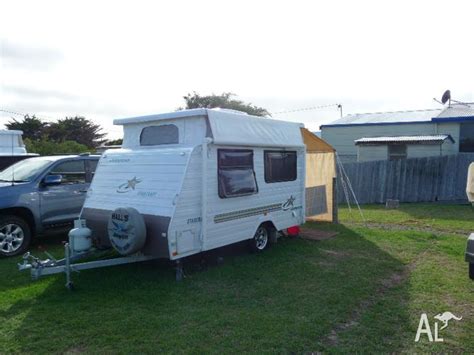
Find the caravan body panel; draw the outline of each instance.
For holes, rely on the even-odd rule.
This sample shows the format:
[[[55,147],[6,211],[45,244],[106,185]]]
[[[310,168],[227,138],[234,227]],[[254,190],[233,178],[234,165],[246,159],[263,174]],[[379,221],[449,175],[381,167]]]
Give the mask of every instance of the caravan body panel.
[[[167,235],[170,222],[175,210],[176,201],[179,194],[192,149],[188,147],[162,149],[158,152],[154,150],[136,150],[124,149],[107,151],[101,158],[84,206],[83,215],[93,232],[93,237],[103,246],[110,246],[106,227],[111,214],[117,207],[133,207],[143,215],[147,226],[147,235],[155,237],[147,239],[143,253],[168,257],[168,250]]]

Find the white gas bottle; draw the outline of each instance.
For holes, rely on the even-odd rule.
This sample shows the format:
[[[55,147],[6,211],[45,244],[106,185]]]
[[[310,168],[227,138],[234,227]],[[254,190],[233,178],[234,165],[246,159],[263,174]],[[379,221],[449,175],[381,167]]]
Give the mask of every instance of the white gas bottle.
[[[69,237],[69,246],[73,252],[85,252],[92,248],[91,231],[86,225],[85,220],[79,219],[74,221],[74,229],[70,230],[68,235]]]

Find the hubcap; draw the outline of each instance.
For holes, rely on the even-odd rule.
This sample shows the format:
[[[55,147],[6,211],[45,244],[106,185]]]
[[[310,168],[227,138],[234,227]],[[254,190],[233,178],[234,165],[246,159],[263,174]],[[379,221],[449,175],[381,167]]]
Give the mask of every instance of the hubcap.
[[[258,250],[263,250],[266,246],[268,242],[268,234],[266,228],[262,227],[260,227],[257,231],[255,236],[255,240],[256,246]]]
[[[24,237],[24,232],[22,228],[16,224],[13,223],[0,226],[0,251],[8,253],[14,252],[20,248],[23,243]]]

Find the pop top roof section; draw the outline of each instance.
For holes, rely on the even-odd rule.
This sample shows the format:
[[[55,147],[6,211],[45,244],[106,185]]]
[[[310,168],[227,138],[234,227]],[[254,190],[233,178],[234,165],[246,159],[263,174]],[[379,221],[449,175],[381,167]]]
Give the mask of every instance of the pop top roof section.
[[[23,133],[23,131],[19,130],[0,130],[0,135],[22,135]]]
[[[118,119],[114,120],[114,124],[120,125],[124,125],[125,135],[126,138],[139,133],[134,129],[141,126],[145,123],[156,123],[160,121],[179,119],[183,119],[200,116],[207,117],[212,134],[213,144],[278,147],[304,147],[300,129],[305,126],[301,123],[291,122],[250,115],[249,114],[232,110],[220,109],[210,109],[200,108],[146,116]]]

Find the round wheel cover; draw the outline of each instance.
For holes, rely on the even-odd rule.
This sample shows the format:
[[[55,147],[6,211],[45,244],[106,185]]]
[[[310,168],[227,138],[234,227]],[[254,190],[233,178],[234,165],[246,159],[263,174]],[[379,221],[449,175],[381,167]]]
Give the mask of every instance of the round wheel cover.
[[[143,248],[146,240],[146,227],[143,216],[135,209],[130,207],[125,208],[117,208],[111,215],[108,222],[108,236],[113,247],[122,255],[129,255],[135,253]]]

